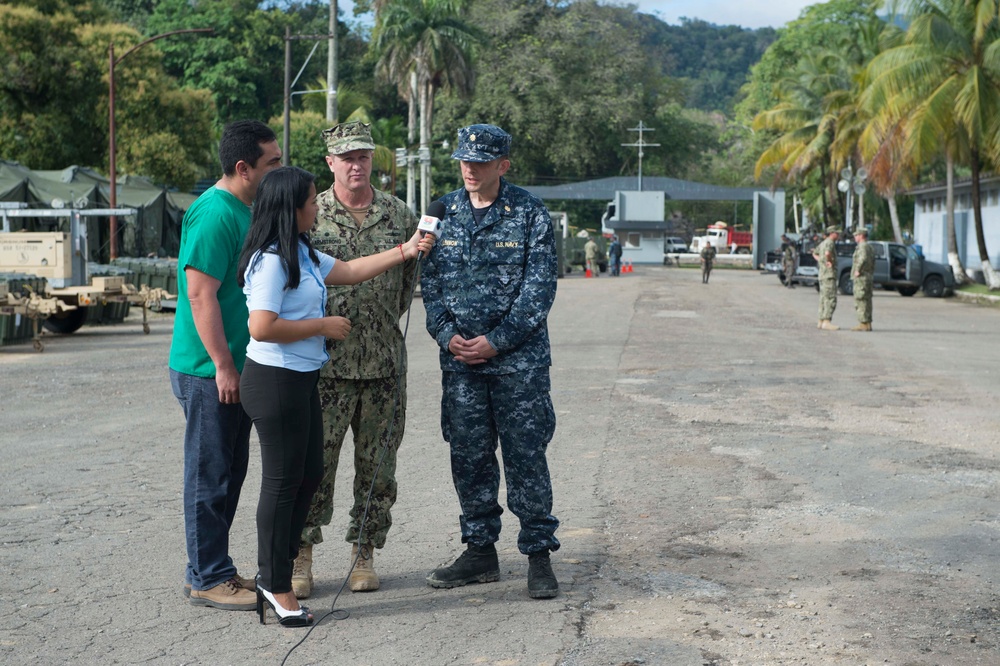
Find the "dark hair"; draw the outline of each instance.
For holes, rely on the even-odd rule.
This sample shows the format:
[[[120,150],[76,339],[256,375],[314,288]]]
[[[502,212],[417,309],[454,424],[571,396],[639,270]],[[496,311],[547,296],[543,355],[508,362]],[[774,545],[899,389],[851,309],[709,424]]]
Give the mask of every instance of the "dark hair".
[[[248,269],[254,269],[260,261],[260,255],[256,252],[271,252],[279,256],[288,274],[285,289],[296,289],[300,281],[298,241],[303,241],[314,264],[319,265],[319,260],[307,234],[298,233],[296,211],[306,205],[315,178],[313,174],[298,167],[281,167],[267,173],[261,180],[254,203],[251,224],[241,252],[237,270],[237,282],[241,287],[245,285],[245,275]]]
[[[219,159],[224,175],[231,176],[235,174],[236,166],[239,161],[244,161],[252,167],[256,167],[256,162],[263,154],[262,144],[278,140],[273,130],[261,121],[255,120],[239,120],[226,125],[221,136],[219,146]]]

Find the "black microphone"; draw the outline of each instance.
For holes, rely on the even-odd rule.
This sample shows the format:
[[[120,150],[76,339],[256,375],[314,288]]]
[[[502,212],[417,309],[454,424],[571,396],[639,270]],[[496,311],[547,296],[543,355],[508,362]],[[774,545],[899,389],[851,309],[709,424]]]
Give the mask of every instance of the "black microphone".
[[[418,230],[425,234],[429,233],[434,234],[436,238],[440,238],[441,232],[441,220],[445,216],[446,210],[444,205],[440,200],[436,200],[430,203],[427,210],[418,223]],[[422,258],[423,252],[418,252],[418,260]]]

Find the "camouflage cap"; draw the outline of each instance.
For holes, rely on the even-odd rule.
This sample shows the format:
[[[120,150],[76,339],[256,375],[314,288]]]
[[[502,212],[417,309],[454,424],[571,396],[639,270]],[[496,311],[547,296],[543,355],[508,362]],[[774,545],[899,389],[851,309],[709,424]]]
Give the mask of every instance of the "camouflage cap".
[[[835,225],[830,225],[825,229],[825,233],[828,234],[835,233],[839,233],[841,230],[839,226]]]
[[[341,155],[356,150],[374,150],[375,146],[370,131],[370,125],[359,120],[341,123],[323,131],[322,135],[330,155]]]
[[[509,155],[511,144],[511,136],[502,129],[494,125],[482,124],[476,124],[458,129],[457,149],[452,154],[453,159],[470,162],[490,162]]]
[[[860,227],[855,228],[853,232],[854,235],[861,235],[867,238],[869,234],[868,228],[862,226],[858,226]]]

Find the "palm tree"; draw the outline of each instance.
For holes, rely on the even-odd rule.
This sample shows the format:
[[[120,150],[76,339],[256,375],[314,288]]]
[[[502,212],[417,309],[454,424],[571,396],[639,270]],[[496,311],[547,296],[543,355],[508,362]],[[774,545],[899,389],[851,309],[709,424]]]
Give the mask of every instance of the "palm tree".
[[[968,146],[967,160],[972,172],[972,204],[980,259],[987,284],[991,290],[1000,289],[1000,277],[990,263],[983,231],[980,195],[980,171],[985,158],[1000,159],[1000,26],[998,22],[998,0],[919,0],[909,3],[912,21],[901,44],[879,54],[869,65],[870,82],[864,103],[875,109],[892,108],[910,124],[908,147],[920,159],[933,147],[950,159],[956,159],[962,143]]]
[[[387,80],[396,84],[401,94],[410,106],[410,139],[412,143],[415,121],[414,102],[419,106],[419,129],[421,153],[429,155],[435,97],[438,91],[453,91],[464,96],[470,94],[474,86],[473,51],[483,38],[480,31],[465,23],[462,18],[468,0],[387,0],[380,4],[372,37],[372,48],[378,56],[377,73]],[[429,160],[421,160],[421,210],[429,204],[431,187]]]
[[[753,130],[772,130],[777,132],[776,140],[760,155],[755,166],[755,178],[759,178],[764,169],[770,166],[778,166],[774,182],[801,182],[817,168],[820,173],[820,207],[825,227],[835,213],[832,202],[836,201],[835,178],[838,166],[833,160],[832,153],[842,109],[842,93],[850,88],[850,76],[844,68],[844,60],[832,51],[822,51],[803,58],[791,74],[777,83],[776,88],[779,103],[771,109],[760,112],[753,120]]]

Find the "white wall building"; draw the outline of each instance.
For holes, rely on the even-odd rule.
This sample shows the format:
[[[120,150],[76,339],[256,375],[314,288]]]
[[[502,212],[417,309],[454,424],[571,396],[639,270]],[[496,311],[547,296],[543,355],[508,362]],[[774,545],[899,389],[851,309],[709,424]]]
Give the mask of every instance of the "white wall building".
[[[920,245],[924,256],[930,260],[947,264],[946,188],[944,184],[936,183],[911,189],[908,193],[915,197],[914,232],[914,242]],[[959,257],[966,268],[975,272],[981,265],[977,242],[971,196],[971,180],[961,180],[954,184],[955,223]],[[994,268],[1000,269],[1000,175],[980,179],[980,193],[984,235],[991,262]]]
[[[638,264],[663,264],[665,234],[667,225],[664,219],[664,191],[616,191],[614,201],[614,213],[602,218],[602,234],[617,234],[623,250],[622,261]]]

